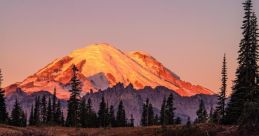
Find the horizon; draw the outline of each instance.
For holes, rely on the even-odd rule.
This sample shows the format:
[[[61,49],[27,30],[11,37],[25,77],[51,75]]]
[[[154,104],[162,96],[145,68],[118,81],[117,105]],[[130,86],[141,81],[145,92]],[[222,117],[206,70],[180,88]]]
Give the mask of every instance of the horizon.
[[[243,17],[243,9],[239,1],[234,0],[228,1],[221,0],[217,1],[211,1],[203,0],[199,3],[192,3],[187,0],[181,1],[148,1],[149,5],[143,1],[132,1],[122,2],[115,0],[107,2],[96,1],[91,3],[87,1],[72,2],[70,1],[40,1],[21,1],[1,1],[0,7],[1,27],[0,38],[1,50],[0,59],[1,63],[0,67],[4,77],[3,85],[4,87],[16,82],[20,82],[42,68],[55,59],[62,57],[75,50],[86,46],[92,43],[108,43],[112,45],[116,48],[126,52],[133,51],[142,51],[151,55],[173,72],[180,76],[182,80],[211,89],[217,93],[220,87],[221,71],[222,62],[224,53],[227,55],[228,77],[228,93],[231,93],[232,81],[235,77],[237,53],[241,35],[240,29]],[[255,0],[253,9],[259,14],[259,2]]]

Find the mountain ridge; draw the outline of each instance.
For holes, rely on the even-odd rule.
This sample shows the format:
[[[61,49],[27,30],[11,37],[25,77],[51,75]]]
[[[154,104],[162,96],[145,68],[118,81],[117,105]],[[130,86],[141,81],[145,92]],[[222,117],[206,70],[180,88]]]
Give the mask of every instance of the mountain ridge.
[[[56,59],[44,67],[28,77],[20,83],[13,84],[5,88],[7,92],[16,88],[20,88],[27,93],[31,93],[39,91],[47,91],[52,92],[54,88],[57,88],[57,97],[67,99],[69,96],[69,81],[71,78],[72,73],[71,68],[74,63],[79,68],[79,78],[82,83],[83,95],[91,90],[95,92],[99,90],[103,90],[113,86],[118,83],[122,83],[126,86],[132,84],[137,89],[141,89],[148,85],[154,88],[158,86],[164,86],[176,92],[182,96],[192,96],[196,94],[214,94],[213,91],[199,85],[193,85],[188,82],[182,81],[179,76],[168,69],[165,66],[150,55],[142,51],[136,51],[127,53],[115,48],[108,44],[103,43],[101,44],[93,44],[83,48],[75,50],[66,56]]]

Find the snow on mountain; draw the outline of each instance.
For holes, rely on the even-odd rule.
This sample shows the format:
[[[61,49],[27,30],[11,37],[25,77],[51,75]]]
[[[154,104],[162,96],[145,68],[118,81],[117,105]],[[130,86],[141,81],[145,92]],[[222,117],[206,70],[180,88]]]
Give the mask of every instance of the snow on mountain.
[[[197,94],[213,94],[212,91],[201,86],[192,85],[192,84],[181,80],[179,76],[172,72],[151,56],[142,52],[137,52],[125,53],[115,48],[108,44],[93,44],[81,49],[76,50],[64,57],[55,60],[42,69],[25,79],[23,82],[12,85],[6,88],[7,93],[15,88],[20,88],[29,94],[40,91],[46,91],[53,92],[53,88],[57,87],[57,96],[66,100],[69,96],[69,81],[71,78],[72,73],[71,68],[74,63],[79,68],[79,79],[83,82],[82,87],[84,94],[91,90],[94,92],[108,88],[113,86],[120,82],[126,86],[132,83],[135,89],[141,89],[146,86],[150,86],[154,88],[158,86],[164,86],[176,92],[182,96],[191,96]]]

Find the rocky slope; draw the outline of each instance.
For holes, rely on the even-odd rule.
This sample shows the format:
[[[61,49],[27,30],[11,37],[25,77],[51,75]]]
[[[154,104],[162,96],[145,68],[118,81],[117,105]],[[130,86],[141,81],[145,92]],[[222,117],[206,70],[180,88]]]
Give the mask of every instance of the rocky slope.
[[[150,86],[154,88],[158,86],[163,86],[175,91],[178,94],[182,96],[192,96],[198,94],[206,94],[210,95],[214,93],[206,88],[199,85],[193,85],[180,79],[180,77],[166,68],[154,58],[146,53],[137,51],[135,52],[125,53],[107,44],[93,44],[81,49],[75,50],[68,55],[55,60],[34,74],[28,77],[24,81],[9,86],[5,88],[7,94],[15,92],[17,88],[21,88],[25,93],[30,94],[41,91],[53,92],[53,88],[57,87],[57,95],[59,98],[66,99],[69,97],[69,81],[71,78],[71,68],[74,63],[79,68],[79,77],[83,84],[83,95],[91,90],[94,92],[108,88],[113,86],[120,82],[125,86],[129,85],[130,83],[137,89],[142,89],[146,86]]]

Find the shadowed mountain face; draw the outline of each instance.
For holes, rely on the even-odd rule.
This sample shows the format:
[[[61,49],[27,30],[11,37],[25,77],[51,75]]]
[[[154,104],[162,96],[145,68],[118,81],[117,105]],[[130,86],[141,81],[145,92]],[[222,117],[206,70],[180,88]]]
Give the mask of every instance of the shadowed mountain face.
[[[71,78],[72,73],[71,68],[74,63],[79,68],[79,78],[82,82],[83,95],[91,91],[96,92],[113,86],[120,82],[125,86],[127,86],[131,83],[134,87],[134,88],[142,90],[146,85],[154,88],[158,86],[163,86],[175,91],[178,94],[182,96],[192,96],[198,94],[206,94],[210,95],[214,93],[210,90],[198,85],[193,85],[188,82],[182,81],[179,76],[172,72],[151,56],[146,53],[138,51],[135,52],[125,53],[107,44],[94,44],[81,49],[76,50],[67,55],[52,62],[34,74],[30,76],[20,83],[13,84],[5,88],[7,94],[12,92],[19,88],[28,94],[31,94],[43,90],[50,92],[53,92],[53,88],[57,87],[57,96],[62,99],[68,99],[69,95],[69,86],[68,84]]]
[[[204,95],[202,94],[189,97],[180,96],[175,92],[165,87],[159,86],[153,89],[150,87],[146,87],[142,89],[137,90],[133,88],[131,84],[126,87],[122,83],[118,83],[113,87],[105,89],[107,90],[97,92],[87,93],[84,97],[87,99],[91,98],[94,110],[97,112],[99,108],[99,104],[103,95],[108,105],[112,105],[115,107],[115,111],[117,110],[120,100],[122,100],[126,111],[127,118],[130,118],[131,113],[134,116],[136,125],[140,125],[141,114],[142,110],[142,106],[148,97],[154,108],[154,112],[159,115],[160,110],[163,99],[173,93],[175,99],[174,103],[176,108],[176,116],[181,117],[183,121],[186,121],[189,116],[193,121],[196,117],[196,112],[198,108],[200,99],[203,99],[206,105],[206,108],[208,112],[211,107],[215,105],[217,101],[217,97],[214,95]],[[28,94],[19,89],[7,95],[7,100],[8,111],[10,111],[16,98],[21,102],[21,104],[26,111],[28,116],[30,108],[36,96],[42,96],[44,95],[48,97],[53,96],[49,92],[43,91],[35,92],[37,93]],[[65,115],[66,113],[66,101],[62,100],[62,104]]]

